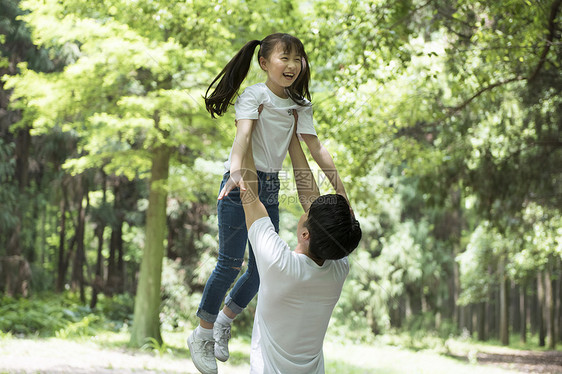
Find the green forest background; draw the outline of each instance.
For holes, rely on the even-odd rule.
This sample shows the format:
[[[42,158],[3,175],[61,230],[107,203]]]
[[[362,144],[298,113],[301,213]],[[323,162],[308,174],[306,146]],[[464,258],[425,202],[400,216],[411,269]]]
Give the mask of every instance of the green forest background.
[[[562,0],[261,1],[83,0],[0,0],[0,294],[0,330],[9,334],[65,335],[95,326],[130,331],[131,345],[161,344],[163,330],[180,330],[196,324],[195,312],[218,251],[216,199],[223,169],[235,132],[233,110],[215,121],[206,111],[202,97],[208,85],[243,44],[275,32],[289,32],[302,40],[310,60],[312,100],[318,136],[333,156],[363,230],[363,240],[351,259],[352,269],[334,313],[332,328],[362,341],[395,331],[443,337],[467,335],[479,340],[528,341],[554,349],[562,337],[562,94]],[[281,236],[292,245],[299,211],[290,163],[286,160],[281,189]],[[235,324],[237,333],[250,334],[255,301]],[[244,86],[266,80],[255,60]],[[323,194],[332,190],[314,165]]]

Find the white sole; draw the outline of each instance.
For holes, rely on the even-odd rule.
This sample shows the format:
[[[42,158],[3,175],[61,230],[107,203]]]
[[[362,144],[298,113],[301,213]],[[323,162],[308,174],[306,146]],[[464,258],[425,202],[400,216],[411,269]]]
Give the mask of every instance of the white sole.
[[[193,337],[194,336],[190,335],[187,340],[188,350],[189,348],[190,354],[191,356],[193,351],[192,348],[192,341]],[[206,374],[209,372],[205,372],[205,370],[198,366],[196,362],[193,359],[193,357],[191,357],[191,360],[194,365],[200,373]],[[211,373],[214,374],[218,373],[218,371],[217,370],[215,373]]]

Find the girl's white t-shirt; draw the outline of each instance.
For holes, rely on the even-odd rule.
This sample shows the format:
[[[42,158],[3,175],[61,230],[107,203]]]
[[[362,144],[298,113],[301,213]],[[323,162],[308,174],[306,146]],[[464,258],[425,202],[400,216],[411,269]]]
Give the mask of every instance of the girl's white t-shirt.
[[[252,134],[252,143],[254,160],[257,170],[264,172],[277,172],[281,170],[283,161],[286,156],[294,128],[294,120],[293,111],[296,110],[298,114],[297,135],[306,134],[317,135],[313,123],[313,112],[311,103],[306,101],[308,105],[304,106],[297,105],[291,98],[284,99],[276,95],[263,83],[259,83],[246,88],[238,98],[235,103],[236,120],[245,119],[258,119]],[[228,159],[224,164],[225,171],[229,171],[232,153],[232,149]],[[263,111],[258,114],[258,107],[263,104]]]
[[[347,258],[336,260],[326,260],[321,267],[304,254],[295,253],[277,234],[269,217],[264,217],[255,221],[248,231],[248,237],[254,251],[257,267],[260,277],[257,306],[252,333],[250,364],[250,374],[324,374],[323,343],[332,312],[340,296],[344,282],[349,272],[349,263]]]

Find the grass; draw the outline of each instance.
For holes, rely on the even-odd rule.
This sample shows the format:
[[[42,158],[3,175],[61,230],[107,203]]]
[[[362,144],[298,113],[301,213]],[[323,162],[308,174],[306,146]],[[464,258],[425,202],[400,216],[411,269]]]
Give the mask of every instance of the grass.
[[[526,342],[522,344],[519,334],[510,334],[510,339],[509,344],[506,348],[521,350],[544,351],[551,350],[548,346],[539,347],[538,336],[533,336],[529,335]],[[473,348],[475,347],[482,351],[485,351],[490,348],[494,348],[503,347],[500,340],[496,339],[490,339],[484,342],[477,342],[473,340],[470,341]],[[557,343],[555,350],[562,351],[562,341]]]
[[[96,312],[79,306],[74,298],[66,296],[58,296],[24,300],[0,299],[0,374],[5,372],[2,363],[2,357],[16,357],[10,351],[10,344],[15,347],[17,338],[25,337],[30,342],[42,340],[40,346],[48,352],[51,347],[66,342],[74,342],[74,348],[95,346],[94,352],[100,352],[104,349],[114,352],[125,352],[125,361],[140,352],[146,352],[164,364],[180,360],[185,364],[190,358],[185,341],[190,331],[189,325],[182,332],[169,332],[163,327],[163,344],[153,340],[148,340],[140,351],[128,347],[129,339],[128,323],[131,317],[132,303],[130,298],[100,299],[100,307]],[[324,354],[327,374],[430,373],[467,373],[496,374],[513,372],[490,366],[483,366],[476,363],[477,352],[512,353],[516,350],[545,351],[545,347],[538,347],[536,336],[527,338],[529,343],[522,345],[518,335],[512,335],[510,347],[501,347],[498,341],[476,342],[468,337],[446,338],[447,334],[428,332],[419,329],[408,332],[394,333],[374,338],[367,334],[356,334],[341,326],[331,325],[328,331],[324,347]],[[247,372],[250,358],[250,336],[236,327],[233,331],[234,338],[231,343],[231,359],[225,364],[220,364],[225,373]],[[14,332],[1,332],[8,327]],[[461,361],[451,357],[465,357]],[[562,351],[562,342],[557,348]],[[111,370],[119,372],[119,368]]]
[[[406,348],[386,345],[378,341],[370,345],[339,342],[328,336],[324,349],[326,361],[326,374],[422,374],[443,374],[447,373],[464,374],[503,374],[513,372],[493,367],[474,364],[447,357],[433,350],[422,350],[414,351]]]
[[[386,336],[368,344],[355,342],[328,333],[324,347],[326,374],[443,374],[447,373],[464,374],[503,374],[515,372],[490,366],[484,366],[447,357],[441,348],[433,348],[413,350],[405,348],[399,344],[395,344],[404,336]],[[155,348],[154,353],[164,360],[190,357],[185,344],[185,340],[189,332],[163,332],[164,345],[167,348],[145,346],[145,349]],[[244,367],[248,365],[250,358],[250,337],[234,337],[231,342],[231,358],[227,364],[220,364],[229,367]],[[122,349],[127,347],[129,336],[126,331],[116,332],[104,332],[93,338],[78,338],[90,341],[94,340],[98,346],[108,349]],[[480,349],[480,346],[469,342],[453,341],[465,350]],[[396,345],[388,345],[389,341]]]
[[[397,341],[399,337],[386,336],[368,344],[356,342],[328,334],[324,347],[326,374],[446,374],[503,374],[516,372],[489,366],[485,366],[444,356],[438,349],[426,349],[412,350],[399,346],[389,345],[383,342],[392,338]],[[128,348],[129,335],[127,331],[123,330],[118,332],[102,332],[92,337],[84,336],[64,339],[32,337],[28,338],[30,345],[39,342],[38,346],[46,350],[58,350],[60,346],[70,347],[72,355],[90,354],[98,354],[100,358],[114,352],[118,352],[122,358],[104,367],[118,373],[128,367],[141,373],[148,372],[156,367],[183,367],[189,364],[189,353],[184,342],[190,331],[180,332],[163,332],[164,343],[160,345],[153,343],[140,350]],[[235,337],[231,342],[231,358],[226,364],[219,363],[220,372],[226,374],[248,373],[250,354],[250,342],[248,337]],[[3,360],[10,355],[18,355],[11,350],[11,345],[21,344],[22,339],[5,334],[0,339],[0,373],[4,373]],[[480,345],[454,341],[464,349],[481,349]],[[146,360],[148,366],[133,367],[133,361]],[[45,356],[45,353],[35,351],[32,356]],[[151,359],[142,358],[140,353],[149,354]],[[94,368],[84,364],[84,369],[94,370]],[[177,373],[170,369],[158,372]],[[72,357],[80,362],[80,357]],[[89,357],[90,363],[93,357]]]
[[[447,373],[464,374],[503,374],[513,372],[494,367],[485,366],[464,362],[428,351],[412,351],[396,347],[386,346],[367,346],[335,347],[328,343],[325,351],[327,359],[327,374],[345,373],[350,374],[376,374],[380,373],[391,374],[443,374]]]

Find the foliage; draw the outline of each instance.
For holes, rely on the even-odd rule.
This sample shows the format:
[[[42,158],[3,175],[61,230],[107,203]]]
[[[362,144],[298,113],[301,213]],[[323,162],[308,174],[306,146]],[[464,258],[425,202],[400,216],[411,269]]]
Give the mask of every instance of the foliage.
[[[108,298],[100,301],[100,308],[95,310],[80,305],[75,294],[55,295],[48,293],[28,299],[16,299],[4,296],[0,301],[0,330],[5,333],[21,335],[56,336],[62,338],[92,336],[96,335],[99,331],[117,331],[130,321],[132,312],[132,301],[130,297],[116,297],[112,299]]]
[[[489,269],[496,269],[498,259],[503,251],[502,239],[489,225],[483,224],[478,227],[472,232],[469,243],[465,251],[457,257],[460,265],[461,277],[460,281],[463,287],[463,291],[458,302],[464,304],[475,303],[485,301],[498,282],[498,275],[494,272],[490,273]]]
[[[196,321],[195,314],[199,301],[200,294],[193,295],[187,281],[187,268],[181,265],[179,260],[173,261],[165,258],[162,277],[162,300],[160,316],[161,323],[164,330],[183,330],[188,325],[196,325]]]
[[[364,341],[399,326],[418,339],[421,331],[434,329],[435,337],[462,331],[459,310],[487,301],[505,279],[522,286],[531,285],[540,272],[553,271],[553,280],[558,280],[562,253],[561,186],[560,180],[562,115],[560,30],[562,7],[558,0],[536,2],[456,0],[369,1],[200,1],[180,2],[157,0],[87,2],[83,0],[29,0],[18,2],[0,1],[0,72],[3,76],[0,92],[0,239],[19,239],[22,254],[31,264],[33,290],[51,290],[65,262],[77,258],[78,207],[84,207],[85,264],[98,264],[97,243],[101,239],[101,270],[116,269],[120,242],[123,294],[108,301],[103,295],[92,319],[67,306],[74,318],[46,302],[55,317],[44,325],[30,307],[30,323],[13,323],[27,333],[89,334],[108,319],[130,323],[137,272],[153,229],[146,229],[153,156],[162,148],[169,157],[169,177],[155,188],[168,194],[159,210],[166,213],[166,247],[159,321],[170,331],[193,323],[200,292],[213,267],[217,247],[215,206],[217,189],[234,132],[232,110],[221,120],[211,120],[200,98],[210,81],[245,42],[282,30],[300,36],[309,55],[316,126],[319,138],[333,156],[365,234],[360,248],[350,257],[352,269],[334,313],[333,327]],[[294,245],[294,220],[301,208],[283,201],[281,235]],[[253,304],[236,321],[240,333],[250,332]],[[245,85],[264,80],[254,62]],[[23,318],[13,304],[1,318]],[[88,275],[82,285],[93,286],[95,276]],[[109,279],[101,279],[101,290],[109,291]],[[21,139],[28,133],[31,139],[27,149]],[[159,351],[164,346],[158,341],[150,343]]]
[[[166,343],[162,342],[161,343],[156,340],[157,339],[152,338],[148,338],[146,343],[141,347],[141,349],[146,350],[156,351],[161,356],[167,353],[171,353],[172,352],[170,348],[168,347]]]

